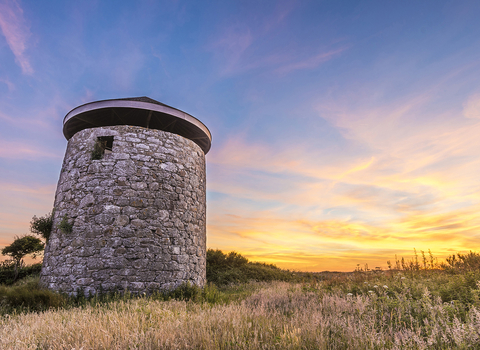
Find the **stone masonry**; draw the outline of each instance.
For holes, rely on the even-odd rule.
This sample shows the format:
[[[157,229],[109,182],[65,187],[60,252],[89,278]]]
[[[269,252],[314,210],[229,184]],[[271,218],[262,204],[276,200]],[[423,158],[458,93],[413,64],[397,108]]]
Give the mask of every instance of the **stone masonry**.
[[[109,291],[151,292],[155,290],[173,288],[186,281],[201,286],[206,282],[205,268],[206,240],[205,155],[201,148],[191,140],[169,132],[128,125],[115,125],[85,129],[78,132],[69,140],[55,197],[53,230],[45,251],[45,256],[41,276],[41,283],[48,288],[74,294],[82,289],[85,294]],[[113,136],[112,152],[105,153],[102,159],[92,159],[92,151],[98,137]],[[71,231],[59,229],[63,222],[73,226]]]

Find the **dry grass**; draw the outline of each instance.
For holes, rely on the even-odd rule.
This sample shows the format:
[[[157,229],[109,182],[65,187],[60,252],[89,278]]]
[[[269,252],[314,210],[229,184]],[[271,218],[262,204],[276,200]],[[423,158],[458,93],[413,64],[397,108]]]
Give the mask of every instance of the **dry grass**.
[[[470,308],[461,322],[456,316],[455,305],[441,302],[439,298],[432,297],[427,290],[413,305],[408,290],[390,297],[386,289],[354,296],[338,291],[327,292],[321,283],[315,286],[275,282],[267,284],[262,284],[262,288],[243,300],[226,304],[214,304],[179,301],[157,301],[145,298],[111,302],[102,306],[65,309],[35,313],[5,316],[0,318],[0,346],[4,349],[218,349],[430,349],[478,348],[480,341],[480,310],[475,307]]]

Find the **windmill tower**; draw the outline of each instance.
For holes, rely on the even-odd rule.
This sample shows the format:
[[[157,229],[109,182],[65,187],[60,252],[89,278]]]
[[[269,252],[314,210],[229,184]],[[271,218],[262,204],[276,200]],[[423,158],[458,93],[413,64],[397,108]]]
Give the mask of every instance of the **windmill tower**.
[[[56,192],[52,233],[46,247],[40,281],[43,286],[73,294],[82,289],[86,294],[112,290],[144,292],[176,287],[184,281],[203,286],[206,281],[206,196],[205,155],[211,147],[211,135],[207,127],[191,115],[146,97],[91,102],[75,108],[65,116],[63,130],[68,143]]]

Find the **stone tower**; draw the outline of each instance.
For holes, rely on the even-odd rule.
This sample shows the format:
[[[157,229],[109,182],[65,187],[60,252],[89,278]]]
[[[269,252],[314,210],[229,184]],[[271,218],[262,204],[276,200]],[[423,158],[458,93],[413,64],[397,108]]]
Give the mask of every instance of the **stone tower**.
[[[146,97],[98,101],[82,105],[69,112],[64,119],[63,131],[68,143],[55,197],[53,228],[46,247],[40,282],[47,288],[72,294],[82,289],[86,294],[107,291],[151,292],[155,290],[172,288],[186,281],[201,286],[206,283],[206,196],[205,155],[211,147],[211,134],[205,125],[191,115]]]

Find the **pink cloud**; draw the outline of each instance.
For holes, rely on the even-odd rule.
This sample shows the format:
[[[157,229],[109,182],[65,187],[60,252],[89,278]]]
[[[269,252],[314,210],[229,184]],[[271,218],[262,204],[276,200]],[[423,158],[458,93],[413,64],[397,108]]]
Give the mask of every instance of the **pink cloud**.
[[[15,159],[27,159],[50,158],[55,158],[60,159],[61,155],[56,153],[50,152],[41,148],[41,147],[31,144],[27,141],[10,141],[0,140],[0,158]]]
[[[465,118],[460,110],[448,110],[441,113],[435,112],[429,113],[427,107],[432,101],[431,93],[428,91],[408,99],[373,107],[365,106],[349,107],[348,98],[323,104],[319,108],[319,114],[337,128],[348,139],[368,146],[376,160],[368,171],[356,174],[355,178],[362,183],[373,182],[380,186],[393,186],[399,190],[409,190],[414,186],[419,189],[427,187],[439,189],[449,196],[455,196],[472,191],[477,185],[476,175],[480,169],[480,160],[478,156],[480,124],[477,118]],[[470,98],[466,104],[468,110],[473,116],[477,98]],[[451,165],[457,158],[457,164]]]
[[[298,70],[309,69],[313,69],[317,67],[321,64],[331,59],[347,49],[346,47],[337,49],[326,52],[322,52],[314,56],[292,63],[286,65],[277,69],[277,72],[281,74],[286,74]]]
[[[343,47],[320,52],[314,48],[314,55],[310,52],[306,53],[299,49],[297,43],[284,42],[280,47],[267,51],[272,39],[276,40],[275,30],[282,26],[290,14],[297,6],[298,1],[277,1],[271,14],[261,22],[253,21],[247,24],[243,22],[226,24],[216,32],[215,37],[207,47],[207,50],[213,51],[221,65],[221,74],[228,75],[242,73],[254,69],[263,68],[268,72],[284,74],[303,69],[313,69],[344,51],[348,47]],[[338,48],[338,43],[341,39],[334,43]]]
[[[3,0],[0,4],[0,27],[7,42],[24,74],[33,74],[33,70],[28,59],[25,55],[27,39],[31,34],[23,15],[23,10],[17,0]]]
[[[242,62],[245,51],[249,48],[253,41],[253,36],[249,28],[244,25],[232,25],[224,30],[222,35],[212,44],[209,46],[218,54],[224,65],[223,72],[225,74],[230,74],[239,70]]]
[[[242,23],[228,23],[225,27],[218,30],[219,36],[215,38],[207,49],[213,50],[222,62],[223,66],[222,74],[233,74],[257,68],[261,66],[270,66],[277,63],[278,59],[283,62],[284,55],[272,54],[263,59],[258,59],[255,54],[255,48],[252,49],[252,45],[260,40],[265,40],[265,36],[270,32],[277,28],[284,21],[297,5],[297,1],[286,0],[288,1],[277,1],[272,11],[272,14],[258,23],[253,22],[249,25]]]
[[[23,130],[33,130],[37,132],[41,131],[46,134],[56,134],[59,130],[59,125],[61,125],[61,119],[63,116],[58,112],[68,110],[72,108],[70,104],[63,100],[59,95],[56,95],[51,98],[46,106],[34,106],[34,108],[21,112],[17,111],[7,114],[2,111],[0,105],[0,120]],[[86,94],[88,96],[88,90]]]
[[[467,118],[476,119],[480,119],[480,93],[470,96],[470,97],[464,104],[464,116]]]
[[[272,16],[267,18],[264,23],[264,30],[267,32],[276,28],[285,20],[296,7],[299,1],[286,0],[288,1],[279,1],[275,2],[275,7],[273,11]]]
[[[8,89],[11,91],[15,90],[15,86],[10,80],[6,79],[0,79],[0,83],[1,82],[7,85]]]

